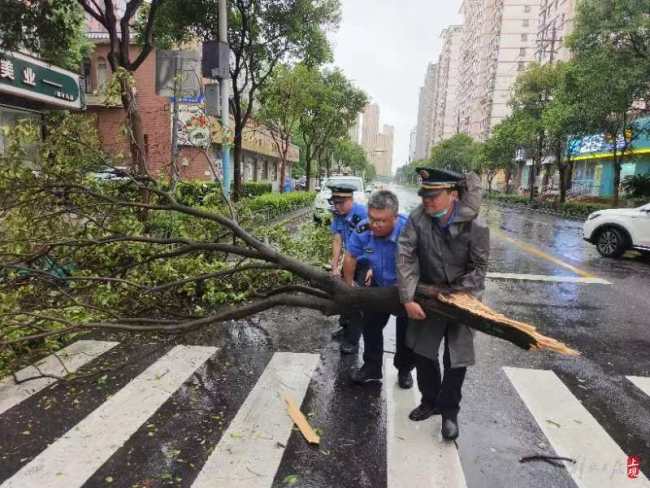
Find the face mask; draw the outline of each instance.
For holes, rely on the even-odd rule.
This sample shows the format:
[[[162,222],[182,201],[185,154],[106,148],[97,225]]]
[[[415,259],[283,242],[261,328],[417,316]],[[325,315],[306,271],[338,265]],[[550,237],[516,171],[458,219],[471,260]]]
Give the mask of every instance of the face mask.
[[[437,219],[441,219],[448,213],[448,209],[445,209],[438,212],[432,213],[431,215],[432,217]]]

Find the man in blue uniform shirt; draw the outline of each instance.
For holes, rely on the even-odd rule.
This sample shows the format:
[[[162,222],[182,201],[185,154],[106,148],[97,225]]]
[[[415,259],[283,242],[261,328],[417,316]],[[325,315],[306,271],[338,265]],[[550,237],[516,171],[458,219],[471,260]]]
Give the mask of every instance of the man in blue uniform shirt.
[[[384,190],[372,193],[368,205],[369,218],[359,223],[347,247],[343,270],[345,281],[352,286],[354,273],[361,259],[367,259],[372,273],[372,286],[385,287],[397,286],[396,257],[398,239],[402,228],[408,219],[398,213],[399,203],[395,193]],[[391,314],[365,312],[363,333],[364,341],[364,364],[360,369],[352,373],[352,381],[359,384],[382,380],[383,343],[383,330]],[[396,353],[394,357],[394,365],[398,371],[398,382],[400,387],[407,389],[412,387],[413,383],[411,372],[414,367],[414,355],[405,343],[408,321],[405,313],[396,317]],[[365,286],[371,285],[370,280],[366,280]]]
[[[328,186],[333,193],[329,201],[333,208],[333,215],[331,229],[333,235],[331,268],[333,276],[340,276],[341,262],[345,251],[349,246],[350,238],[358,224],[367,217],[367,209],[365,205],[353,201],[353,196],[356,186],[349,184],[342,183]],[[362,318],[359,313],[350,313],[342,316],[340,320],[341,325],[344,329],[340,351],[344,354],[353,354],[358,352],[358,344],[361,336],[363,325]],[[368,269],[367,260],[361,259],[353,279],[362,284]]]

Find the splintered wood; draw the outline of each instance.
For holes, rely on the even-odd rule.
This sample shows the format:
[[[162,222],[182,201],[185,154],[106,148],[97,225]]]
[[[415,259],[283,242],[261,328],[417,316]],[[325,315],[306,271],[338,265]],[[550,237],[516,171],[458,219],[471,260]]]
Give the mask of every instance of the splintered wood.
[[[439,294],[436,299],[445,304],[457,307],[504,327],[509,327],[520,331],[531,337],[531,348],[536,349],[545,349],[557,352],[561,354],[576,356],[581,354],[577,351],[570,348],[563,343],[555,339],[543,335],[532,325],[511,319],[495,311],[481,302],[472,295],[465,293],[455,293],[453,294]]]
[[[294,400],[291,396],[285,393],[282,397],[287,404],[288,412],[295,425],[297,426],[308,443],[318,445],[320,442],[320,438],[312,428]]]

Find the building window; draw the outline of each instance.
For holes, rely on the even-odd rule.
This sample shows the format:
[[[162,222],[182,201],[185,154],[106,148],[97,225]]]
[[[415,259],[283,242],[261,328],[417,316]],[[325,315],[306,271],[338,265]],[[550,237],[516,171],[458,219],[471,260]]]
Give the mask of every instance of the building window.
[[[148,158],[149,156],[149,138],[148,134],[145,134],[144,137],[144,149],[145,157]]]
[[[83,86],[84,92],[88,94],[92,93],[93,89],[92,82],[92,68],[90,59],[85,58],[83,64],[83,73],[82,71],[83,78],[82,83],[83,81]]]
[[[527,42],[528,40],[528,34],[521,34],[521,41],[523,42]]]
[[[519,55],[521,57],[525,57],[526,55],[526,48],[522,48],[524,47],[520,48]]]
[[[101,57],[97,59],[97,90],[104,90],[108,82],[108,66],[107,62],[105,58]]]
[[[529,19],[524,19],[522,22],[522,26],[525,27],[529,27]]]
[[[524,62],[518,62],[518,65],[517,70],[520,71],[524,71],[526,63]]]
[[[531,11],[531,7],[530,5],[526,5],[524,8],[524,12],[526,13],[530,13]]]

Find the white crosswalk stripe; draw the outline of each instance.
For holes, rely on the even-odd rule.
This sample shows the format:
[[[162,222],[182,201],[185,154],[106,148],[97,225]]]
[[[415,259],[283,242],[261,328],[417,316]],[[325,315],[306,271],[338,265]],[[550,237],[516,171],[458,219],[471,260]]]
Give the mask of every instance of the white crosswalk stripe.
[[[34,394],[55,383],[58,377],[63,377],[70,373],[76,372],[80,368],[117,345],[117,342],[86,340],[80,340],[47,357],[35,364],[16,372],[15,377],[19,382],[28,378],[43,376],[39,378],[30,380],[24,383],[16,383],[13,376],[6,377],[0,381],[0,414],[20,403]]]
[[[438,486],[448,488],[467,488],[456,444],[449,442],[445,442],[440,439],[440,415],[421,422],[414,422],[408,419],[408,414],[419,402],[419,394],[416,387],[405,391],[396,386],[397,372],[392,363],[392,356],[384,355],[384,383],[387,405],[387,488],[428,488]]]
[[[650,377],[627,376],[626,378],[647,395],[650,396]]]
[[[631,481],[627,476],[627,456],[562,382],[552,371],[514,368],[506,367],[504,371],[558,455],[575,459],[577,464],[567,464],[567,468],[579,488],[621,488],[629,485]],[[650,488],[650,483],[642,473],[633,483],[634,488]]]
[[[282,458],[293,425],[282,397],[284,393],[289,393],[298,404],[302,403],[313,373],[319,361],[319,356],[314,354],[275,353],[255,386],[243,404],[199,474],[192,487],[197,488],[227,487],[232,488],[260,488],[271,487]]]
[[[215,347],[177,346],[143,372],[35,458],[2,484],[0,488],[24,488],[41,486],[51,488],[73,488],[81,486],[120,447],[124,444],[135,431],[216,351]]]
[[[75,488],[85,484],[217,349],[213,347],[177,346],[162,357],[1,484],[0,488],[30,488],[34,486],[53,488]],[[231,488],[270,488],[279,470],[293,426],[282,395],[289,393],[298,404],[302,404],[320,359],[319,355],[281,352],[275,353],[204,465],[193,484],[193,488],[224,486]],[[577,459],[576,465],[567,464],[567,471],[579,488],[650,488],[648,480],[642,473],[635,481],[627,478],[627,456],[557,376],[551,371],[505,367],[505,373],[557,455]],[[436,486],[451,488],[468,488],[457,445],[441,440],[439,415],[422,422],[410,422],[407,414],[420,402],[417,387],[404,391],[397,386],[397,372],[392,363],[393,355],[385,354],[383,391],[386,402],[386,458],[387,488],[425,488]],[[59,353],[60,361],[52,355],[37,364],[41,373],[60,375],[74,371],[116,346],[116,342],[78,341]],[[47,382],[30,385],[30,390],[4,380],[0,385],[0,414],[56,381],[46,377]],[[627,376],[628,381],[650,396],[650,377]],[[385,333],[387,351],[395,349],[393,318]],[[21,379],[39,373],[33,365],[17,373]]]

